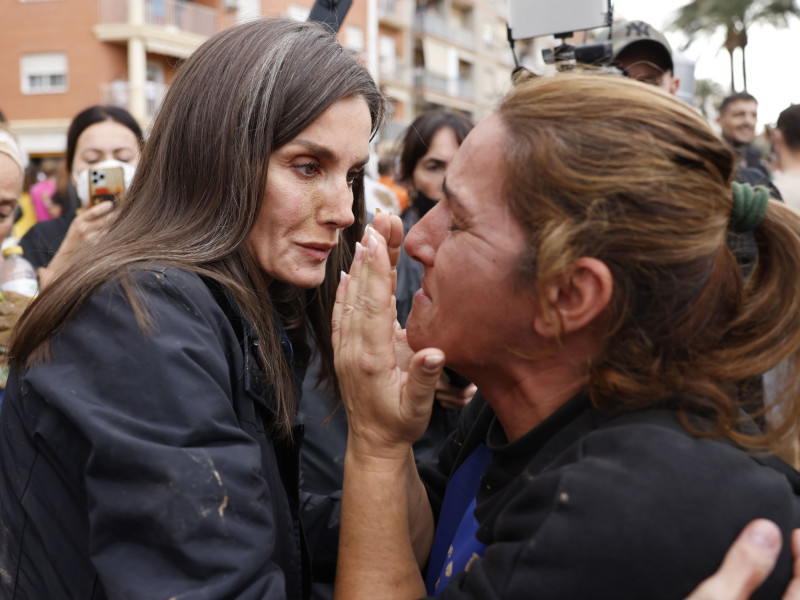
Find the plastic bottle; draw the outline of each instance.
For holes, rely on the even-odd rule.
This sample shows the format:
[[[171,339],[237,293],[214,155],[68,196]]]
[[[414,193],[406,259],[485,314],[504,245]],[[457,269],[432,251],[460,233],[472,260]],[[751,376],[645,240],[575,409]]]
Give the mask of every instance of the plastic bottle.
[[[12,291],[23,295],[32,297],[38,295],[38,280],[35,270],[29,261],[23,257],[23,249],[17,245],[11,246],[3,250],[3,255],[4,259],[0,266],[0,292]]]

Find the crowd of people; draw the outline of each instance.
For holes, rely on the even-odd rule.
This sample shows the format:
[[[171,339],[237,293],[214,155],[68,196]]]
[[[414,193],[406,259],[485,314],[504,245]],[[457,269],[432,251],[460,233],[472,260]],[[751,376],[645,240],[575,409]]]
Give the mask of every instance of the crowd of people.
[[[9,598],[425,598],[630,598],[712,600],[749,597],[800,600],[800,475],[796,458],[800,423],[800,290],[800,113],[795,105],[782,112],[773,133],[774,164],[754,148],[757,102],[749,93],[731,94],[720,106],[717,134],[694,109],[674,97],[680,85],[666,37],[645,23],[618,23],[609,33],[617,74],[567,73],[520,82],[477,126],[463,113],[434,108],[416,118],[381,165],[382,183],[368,181],[371,144],[384,125],[388,104],[369,72],[320,25],[279,18],[241,24],[211,37],[182,65],[147,136],[124,108],[91,105],[71,120],[62,167],[47,164],[28,195],[37,222],[18,238],[37,271],[41,290],[35,301],[0,298],[0,344],[9,370],[0,412],[0,594]],[[0,238],[10,236],[30,168],[13,130],[0,127]],[[90,203],[89,171],[99,167],[121,168],[127,191],[113,202]],[[376,188],[390,200],[369,200]]]

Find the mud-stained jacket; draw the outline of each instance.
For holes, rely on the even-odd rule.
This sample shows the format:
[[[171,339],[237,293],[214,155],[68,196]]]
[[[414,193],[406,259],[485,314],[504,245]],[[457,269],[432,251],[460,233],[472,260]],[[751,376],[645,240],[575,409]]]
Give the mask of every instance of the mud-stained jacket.
[[[147,334],[138,327],[129,301],[119,285],[105,284],[53,338],[51,361],[11,376],[0,416],[0,597],[20,599],[187,598],[306,599],[311,579],[310,555],[334,557],[338,533],[337,500],[301,497],[298,491],[298,451],[303,432],[296,426],[294,443],[276,441],[268,429],[274,405],[257,356],[258,339],[225,290],[183,270],[156,266],[137,271],[134,275],[154,325]],[[283,351],[296,366],[295,379],[300,381],[308,352],[283,340]],[[308,545],[299,521],[301,511],[313,525]]]

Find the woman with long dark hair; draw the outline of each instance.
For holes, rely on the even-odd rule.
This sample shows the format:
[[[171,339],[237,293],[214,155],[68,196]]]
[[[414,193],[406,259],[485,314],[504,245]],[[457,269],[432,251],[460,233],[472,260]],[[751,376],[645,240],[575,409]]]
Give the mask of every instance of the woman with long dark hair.
[[[3,597],[252,598],[304,598],[310,585],[312,564],[318,576],[325,569],[319,558],[335,553],[335,528],[328,533],[330,504],[299,499],[297,453],[303,432],[295,423],[298,390],[308,353],[305,342],[310,335],[322,355],[322,374],[333,378],[330,319],[336,283],[364,226],[362,171],[369,157],[369,142],[382,123],[385,103],[370,75],[322,26],[283,19],[254,21],[220,33],[201,46],[180,69],[161,107],[130,187],[109,230],[93,246],[79,250],[21,320],[12,345],[12,375],[0,419],[0,511],[4,537],[0,583]],[[304,531],[302,514],[316,511],[319,530]]]

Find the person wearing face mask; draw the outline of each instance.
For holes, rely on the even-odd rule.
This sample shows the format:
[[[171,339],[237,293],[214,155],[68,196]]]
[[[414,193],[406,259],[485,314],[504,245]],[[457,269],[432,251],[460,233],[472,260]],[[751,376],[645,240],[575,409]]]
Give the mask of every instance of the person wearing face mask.
[[[80,208],[69,212],[61,217],[40,223],[31,228],[20,242],[25,256],[37,270],[41,287],[45,287],[69,255],[78,248],[94,239],[110,222],[113,212],[113,204],[105,201],[89,208],[89,168],[108,167],[120,166],[123,170],[126,189],[130,186],[143,143],[143,134],[136,120],[124,109],[118,107],[96,105],[83,110],[73,120],[67,133],[66,168],[81,204]]]

